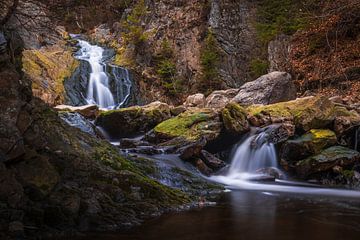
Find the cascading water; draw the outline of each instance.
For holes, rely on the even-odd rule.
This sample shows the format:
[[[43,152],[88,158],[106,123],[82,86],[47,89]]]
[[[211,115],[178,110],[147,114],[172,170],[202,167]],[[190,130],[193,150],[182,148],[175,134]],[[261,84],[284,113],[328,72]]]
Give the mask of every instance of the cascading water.
[[[112,108],[115,104],[113,96],[109,88],[109,79],[105,71],[105,67],[102,61],[104,49],[98,46],[89,44],[88,42],[79,39],[80,50],[80,54],[77,59],[88,61],[91,67],[91,71],[88,86],[87,94],[86,99],[89,104],[96,104],[103,108]]]
[[[228,174],[229,177],[242,178],[246,178],[250,175],[257,174],[257,170],[268,168],[278,168],[276,152],[275,148],[273,143],[267,141],[267,132],[265,131],[258,133],[254,133],[254,129],[248,138],[237,148],[232,160],[230,168]]]
[[[102,108],[115,109],[125,106],[129,100],[131,95],[132,84],[129,72],[127,69],[120,67],[111,65],[107,65],[106,61],[109,57],[107,53],[102,47],[96,45],[92,45],[86,41],[82,40],[77,36],[73,34],[73,38],[77,39],[80,48],[75,57],[80,60],[88,62],[91,70],[88,78],[86,94],[86,102],[89,104],[95,104]]]
[[[269,178],[269,175],[285,176],[280,169],[279,171],[276,150],[274,145],[271,141],[268,130],[271,130],[271,126],[265,129],[252,130],[244,141],[235,147],[232,157],[231,165],[225,175],[217,175],[209,177],[209,180],[224,184],[227,188],[234,189],[281,192],[291,192],[301,194],[323,195],[349,197],[360,197],[360,191],[321,188],[321,186],[307,183]],[[269,182],[272,179],[275,181]]]

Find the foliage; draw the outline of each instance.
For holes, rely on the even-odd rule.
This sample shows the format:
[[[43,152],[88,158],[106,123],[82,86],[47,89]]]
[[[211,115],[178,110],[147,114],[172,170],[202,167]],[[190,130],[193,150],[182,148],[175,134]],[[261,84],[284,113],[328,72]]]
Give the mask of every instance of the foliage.
[[[269,66],[269,64],[267,60],[263,60],[258,58],[257,59],[253,59],[250,63],[250,70],[252,77],[257,78],[265,74],[267,74]]]
[[[258,9],[257,16],[257,22],[256,27],[259,37],[262,42],[267,43],[273,39],[278,34],[282,33],[290,35],[294,33],[299,29],[303,28],[306,22],[304,17],[304,13],[301,7],[304,3],[309,1],[287,0],[262,0]]]
[[[143,26],[142,22],[147,13],[147,8],[144,0],[140,0],[134,7],[131,12],[127,17],[122,23],[122,26],[124,30],[123,36],[125,44],[127,45],[127,44],[131,43],[138,47],[148,39],[148,35],[145,32],[144,26]]]
[[[219,74],[217,69],[220,61],[220,53],[217,41],[211,29],[209,29],[202,48],[200,55],[200,60],[202,71],[202,77],[200,81],[200,89],[207,89],[208,92],[221,88],[221,83]]]
[[[166,39],[162,42],[160,51],[157,57],[157,62],[158,62],[156,71],[160,78],[161,78],[161,82],[162,86],[166,89],[167,93],[174,95],[179,92],[181,91],[181,81],[177,78],[177,74],[176,65],[174,59],[174,54],[170,44],[167,39]]]

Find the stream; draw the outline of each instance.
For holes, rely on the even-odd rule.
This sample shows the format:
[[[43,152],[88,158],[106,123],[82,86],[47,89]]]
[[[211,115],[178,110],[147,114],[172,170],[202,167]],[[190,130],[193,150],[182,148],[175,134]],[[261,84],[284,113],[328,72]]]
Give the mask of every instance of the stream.
[[[231,156],[228,160],[229,168],[220,174],[205,178],[210,181],[225,185],[226,191],[214,207],[202,207],[185,212],[168,214],[153,220],[148,221],[143,225],[122,233],[104,234],[91,234],[82,239],[92,240],[149,239],[196,239],[200,240],[225,239],[358,239],[360,235],[360,191],[355,191],[342,189],[324,188],[320,186],[303,182],[298,182],[288,178],[279,168],[276,150],[274,144],[270,141],[267,132],[271,127],[261,129],[252,129],[249,135],[233,148]],[[100,47],[79,39],[80,49],[76,58],[89,62],[91,69],[86,95],[86,101],[90,104],[97,104],[100,108],[115,109],[123,106],[129,97],[131,88],[131,83],[127,69],[120,77],[113,72],[115,79],[123,79],[119,82],[121,91],[112,92],[103,58],[104,50]],[[177,157],[164,154],[159,154],[156,159],[165,162],[170,158],[173,165],[187,171],[195,172],[183,167],[184,163]],[[162,184],[171,186],[166,181]],[[146,156],[152,158],[156,156]]]

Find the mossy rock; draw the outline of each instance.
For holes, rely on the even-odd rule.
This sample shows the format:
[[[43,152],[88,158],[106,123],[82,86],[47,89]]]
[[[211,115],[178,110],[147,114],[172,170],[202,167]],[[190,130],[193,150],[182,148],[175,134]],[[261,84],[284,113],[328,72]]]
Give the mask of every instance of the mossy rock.
[[[236,103],[230,103],[221,111],[222,118],[225,128],[229,133],[234,134],[241,134],[246,132],[250,130],[249,124],[247,118],[247,113],[245,109],[238,104]]]
[[[318,154],[322,149],[335,145],[337,141],[337,137],[333,131],[326,129],[312,129],[307,133],[296,139],[286,141],[282,146],[280,152],[281,159],[290,162],[295,162],[308,157],[314,154]]]
[[[167,104],[159,102],[155,102],[148,105],[140,107],[141,106],[135,106],[127,108],[116,110],[105,111],[100,113],[95,122],[96,125],[102,128],[113,138],[128,137],[132,137],[138,134],[144,133],[154,127],[161,122],[166,120],[171,117],[170,108]]]
[[[279,103],[268,105],[255,105],[247,108],[250,114],[250,118],[254,119],[261,125],[265,125],[280,122],[291,121],[295,124],[296,128],[306,132],[313,129],[330,127],[334,120],[337,113],[335,106],[328,98],[320,96],[321,97],[309,97],[297,99],[293,101]]]
[[[154,128],[154,132],[157,137],[158,138],[167,140],[179,137],[182,137],[191,142],[200,140],[201,137],[205,137],[207,141],[208,140],[212,140],[216,138],[220,133],[221,129],[221,123],[218,114],[214,110],[203,108],[194,108],[182,113],[176,117],[170,119],[159,124]]]
[[[65,79],[70,77],[75,70],[79,65],[79,61],[74,58],[71,50],[62,44],[59,44],[39,49],[23,51],[22,62],[23,69],[32,82],[32,86],[33,94],[49,104],[54,105],[62,104],[64,101],[64,92],[65,92],[63,83]]]
[[[319,154],[310,157],[297,163],[296,166],[296,172],[299,177],[304,178],[308,178],[315,174],[322,173],[327,171],[331,171],[335,166],[344,167],[348,168],[356,163],[360,162],[360,152],[344,147],[340,146],[334,146],[324,150]]]

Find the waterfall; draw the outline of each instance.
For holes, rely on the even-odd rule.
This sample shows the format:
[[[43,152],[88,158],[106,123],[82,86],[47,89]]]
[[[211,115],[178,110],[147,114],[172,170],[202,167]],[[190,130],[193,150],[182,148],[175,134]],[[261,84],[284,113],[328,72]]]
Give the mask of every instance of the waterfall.
[[[80,60],[88,62],[91,70],[88,78],[86,94],[86,102],[89,104],[95,104],[102,108],[115,109],[126,106],[126,103],[130,100],[132,84],[129,72],[127,69],[112,65],[108,65],[104,60],[110,58],[102,47],[96,45],[92,45],[88,42],[77,38],[80,48],[75,57]],[[109,66],[109,74],[107,71]]]

